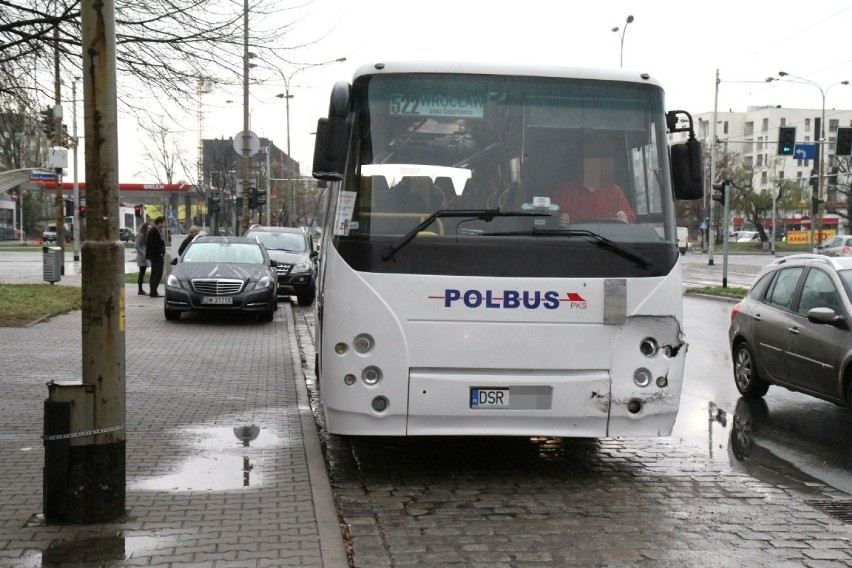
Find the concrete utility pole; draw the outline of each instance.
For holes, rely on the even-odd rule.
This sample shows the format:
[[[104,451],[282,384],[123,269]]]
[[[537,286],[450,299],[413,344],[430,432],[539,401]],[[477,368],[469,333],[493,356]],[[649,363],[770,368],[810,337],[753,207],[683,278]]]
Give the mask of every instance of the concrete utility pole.
[[[238,228],[236,232],[238,236],[244,235],[248,227],[249,168],[250,149],[249,144],[250,137],[249,124],[249,72],[250,66],[249,61],[250,57],[249,48],[249,0],[244,0],[244,20],[243,95],[243,121],[241,163],[241,177],[242,181],[239,194],[242,206],[238,208],[237,219]]]
[[[58,22],[54,24],[54,99],[53,122],[53,138],[52,142],[54,149],[62,144],[61,84],[60,73],[59,40],[59,33]],[[64,199],[62,189],[62,167],[54,167],[56,178],[55,201],[56,243],[60,248],[60,274],[65,275],[65,239],[66,241]]]
[[[125,514],[126,492],[126,454],[125,411],[126,389],[124,248],[118,239],[118,169],[114,0],[82,0],[81,11],[83,63],[85,164],[88,219],[87,239],[82,248],[82,382],[48,383],[49,396],[45,403],[44,511],[47,522],[91,524],[115,521]]]

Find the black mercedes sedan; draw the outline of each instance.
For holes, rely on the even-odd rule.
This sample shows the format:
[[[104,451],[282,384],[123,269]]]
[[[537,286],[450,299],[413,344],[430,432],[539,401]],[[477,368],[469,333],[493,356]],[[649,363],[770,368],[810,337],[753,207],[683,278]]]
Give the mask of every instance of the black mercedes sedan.
[[[270,259],[263,246],[253,239],[241,237],[218,237],[199,237],[191,243],[180,258],[172,261],[171,272],[166,280],[164,304],[164,315],[167,320],[178,320],[183,312],[190,311],[212,313],[230,312],[255,313],[261,321],[272,321],[277,307],[277,285],[276,262]]]

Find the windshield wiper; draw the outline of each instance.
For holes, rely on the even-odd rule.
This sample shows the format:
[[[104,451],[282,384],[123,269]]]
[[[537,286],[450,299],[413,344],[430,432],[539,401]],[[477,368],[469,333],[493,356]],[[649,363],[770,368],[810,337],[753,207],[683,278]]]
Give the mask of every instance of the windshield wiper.
[[[623,257],[633,261],[642,268],[646,268],[652,265],[652,260],[647,256],[643,254],[600,235],[600,234],[584,229],[538,229],[534,228],[529,231],[518,231],[494,233],[488,233],[483,236],[552,236],[585,237],[598,246],[610,250]]]
[[[387,261],[393,258],[396,253],[407,245],[415,236],[433,223],[437,218],[467,217],[484,221],[489,222],[496,217],[549,217],[552,213],[542,212],[523,212],[501,211],[498,209],[450,209],[448,210],[439,210],[431,214],[412,229],[395,245],[383,250],[381,254],[381,260]]]

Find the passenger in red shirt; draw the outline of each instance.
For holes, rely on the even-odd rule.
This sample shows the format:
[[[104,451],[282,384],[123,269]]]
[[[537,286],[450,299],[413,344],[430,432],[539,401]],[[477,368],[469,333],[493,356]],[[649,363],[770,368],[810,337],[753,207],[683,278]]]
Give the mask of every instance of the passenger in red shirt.
[[[636,216],[622,190],[614,181],[614,160],[610,158],[583,158],[584,186],[579,186],[569,183],[559,188],[550,200],[560,207],[560,225],[565,226],[572,222],[578,222],[584,220],[606,218],[614,218],[626,223],[636,223]]]

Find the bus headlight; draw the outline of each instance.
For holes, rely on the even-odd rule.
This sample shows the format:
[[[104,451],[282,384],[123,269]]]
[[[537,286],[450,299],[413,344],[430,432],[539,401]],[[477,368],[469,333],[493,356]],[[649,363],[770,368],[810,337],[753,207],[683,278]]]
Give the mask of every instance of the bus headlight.
[[[356,379],[355,375],[351,374],[346,374],[343,379],[345,384],[349,386],[353,385],[355,383]]]
[[[334,350],[336,354],[341,355],[345,354],[348,349],[348,347],[345,343],[341,342],[335,345]]]
[[[650,337],[645,337],[640,343],[640,351],[644,356],[649,357],[653,357],[657,355],[659,351],[659,345],[655,339]]]
[[[652,379],[652,374],[648,369],[644,368],[639,368],[634,372],[633,379],[635,384],[640,387],[647,387],[651,383]]]
[[[365,354],[369,353],[374,349],[375,343],[374,339],[369,334],[363,333],[355,337],[353,341],[353,348],[357,353],[361,354]]]
[[[362,372],[362,379],[364,383],[371,386],[377,384],[381,380],[382,376],[381,370],[378,367],[372,366],[365,368]]]

